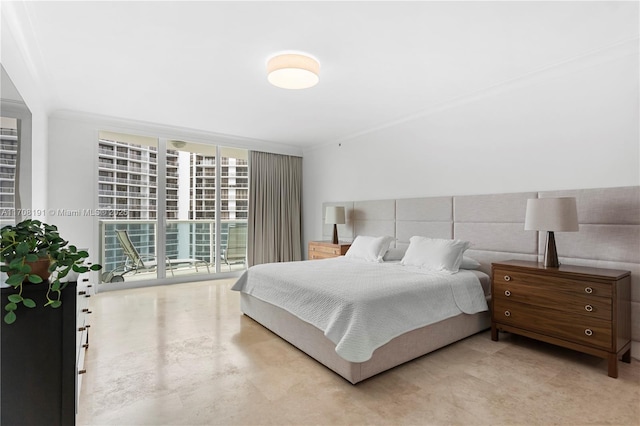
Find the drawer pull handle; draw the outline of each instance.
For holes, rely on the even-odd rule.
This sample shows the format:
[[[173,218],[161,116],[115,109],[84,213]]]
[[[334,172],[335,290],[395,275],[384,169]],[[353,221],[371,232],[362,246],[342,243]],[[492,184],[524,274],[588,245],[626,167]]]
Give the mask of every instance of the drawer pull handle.
[[[593,331],[590,329],[585,329],[585,332],[584,330],[585,335],[590,336],[594,335],[593,334]]]
[[[510,317],[511,314],[510,311],[506,310],[508,311],[505,311],[504,315],[507,317]]]
[[[86,327],[79,327],[78,330],[80,332],[86,330]]]
[[[511,278],[509,275],[505,275],[504,278],[504,280],[508,282],[509,280],[510,282]]]
[[[86,291],[79,291],[78,294],[81,295],[85,295],[86,293]]]
[[[593,289],[591,287],[587,287],[586,286],[585,291],[587,294],[591,294],[593,293]]]
[[[591,305],[587,304],[586,306],[585,304],[585,309],[587,312],[591,312],[593,311],[593,307]]]
[[[87,349],[88,349],[89,345],[90,344],[84,344],[83,343],[82,348]]]
[[[88,371],[85,369],[80,369],[82,370],[78,370],[78,374],[84,374]]]
[[[512,293],[508,290],[507,290],[504,292],[505,296],[509,297],[511,294]]]

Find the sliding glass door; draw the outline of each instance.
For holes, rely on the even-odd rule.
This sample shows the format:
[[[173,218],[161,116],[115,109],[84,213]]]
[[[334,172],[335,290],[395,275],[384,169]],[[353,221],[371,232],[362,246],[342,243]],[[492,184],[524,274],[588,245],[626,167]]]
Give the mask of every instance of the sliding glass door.
[[[158,275],[158,264],[156,255],[158,203],[158,139],[105,132],[100,132],[98,159],[98,184],[100,232],[102,244],[102,249],[103,281],[117,283],[127,280],[141,280],[156,279]]]
[[[240,270],[246,268],[246,238],[248,203],[248,151],[180,140],[153,139],[155,145],[148,140],[143,145],[141,140],[125,141],[128,137],[102,132],[100,141],[99,186],[101,209],[112,205],[122,210],[118,213],[126,217],[106,217],[101,220],[105,272],[102,281],[115,283],[125,281],[188,277],[200,276],[205,277],[216,273]],[[130,185],[131,175],[127,176],[127,186],[118,187],[108,183],[109,178],[119,179],[107,169],[112,163],[107,159],[113,139],[119,139],[116,145],[127,144],[127,156],[132,154],[139,164],[119,163],[113,173],[124,172],[131,173],[131,168],[141,172],[140,185]],[[133,246],[139,253],[141,258],[138,264],[128,251]],[[127,230],[131,241],[126,242],[122,230]],[[114,195],[115,201],[106,195]]]

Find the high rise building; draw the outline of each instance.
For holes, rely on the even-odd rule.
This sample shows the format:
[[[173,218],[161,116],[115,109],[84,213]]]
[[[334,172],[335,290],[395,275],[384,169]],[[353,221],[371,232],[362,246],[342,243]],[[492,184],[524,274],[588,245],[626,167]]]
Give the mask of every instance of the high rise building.
[[[18,139],[17,120],[10,118],[0,117],[0,221],[2,225],[15,223],[15,215],[16,171],[18,155]]]

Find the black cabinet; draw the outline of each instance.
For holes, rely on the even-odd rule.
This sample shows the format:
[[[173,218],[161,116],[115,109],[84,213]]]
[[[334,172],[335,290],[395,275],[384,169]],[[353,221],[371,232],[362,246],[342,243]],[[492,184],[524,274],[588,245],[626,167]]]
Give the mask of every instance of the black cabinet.
[[[76,382],[77,378],[76,363],[76,340],[78,332],[76,322],[76,282],[71,282],[62,292],[62,307],[55,309],[48,307],[44,308],[46,285],[24,285],[23,295],[36,301],[38,307],[30,309],[21,305],[17,311],[17,321],[9,326],[1,320],[1,366],[0,375],[1,379],[0,396],[1,402],[0,425],[75,425]],[[15,293],[14,288],[2,288],[2,312],[9,294]]]

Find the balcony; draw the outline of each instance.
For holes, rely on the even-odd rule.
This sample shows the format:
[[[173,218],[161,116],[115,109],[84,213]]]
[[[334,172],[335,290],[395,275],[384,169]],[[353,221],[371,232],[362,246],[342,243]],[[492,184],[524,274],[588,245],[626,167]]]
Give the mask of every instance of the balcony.
[[[215,242],[215,220],[168,220],[166,231],[166,254],[173,268],[166,270],[166,277],[202,275],[214,274],[217,267],[219,272],[241,271],[246,269],[246,259],[237,259],[233,262],[225,263],[221,256],[216,257]],[[103,265],[103,278],[110,278],[121,274],[126,282],[157,279],[157,270],[153,267],[140,268],[136,271],[126,271],[127,257],[116,236],[115,230],[126,230],[133,244],[143,261],[155,258],[157,235],[157,222],[148,220],[107,220],[100,220],[101,251],[99,263]],[[220,242],[221,246],[220,255],[228,246],[229,228],[242,229],[241,235],[246,235],[247,220],[222,220],[221,225]],[[191,262],[175,262],[179,259],[198,260],[198,268]],[[105,285],[118,286],[117,278],[115,282],[104,283]],[[247,247],[245,241],[242,247]],[[205,265],[209,266],[209,273]],[[106,276],[111,272],[111,277]]]

